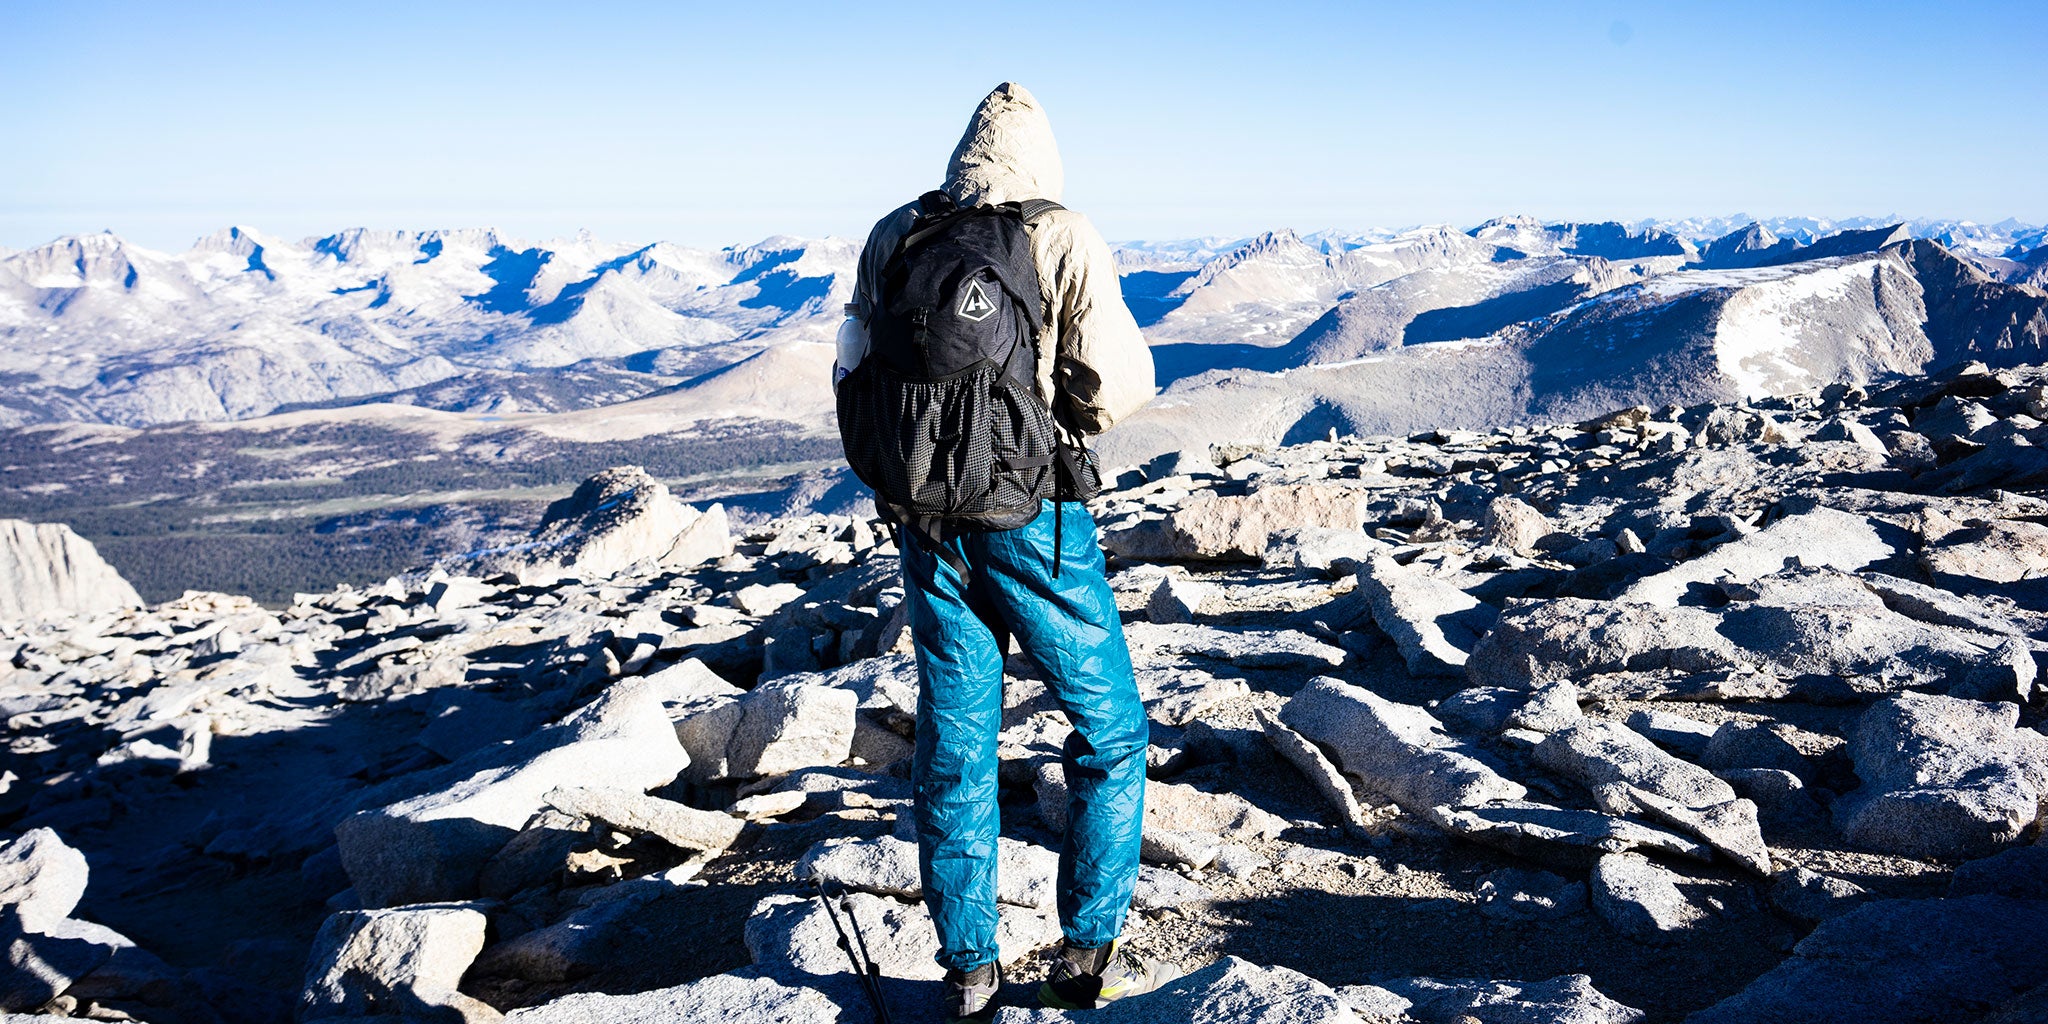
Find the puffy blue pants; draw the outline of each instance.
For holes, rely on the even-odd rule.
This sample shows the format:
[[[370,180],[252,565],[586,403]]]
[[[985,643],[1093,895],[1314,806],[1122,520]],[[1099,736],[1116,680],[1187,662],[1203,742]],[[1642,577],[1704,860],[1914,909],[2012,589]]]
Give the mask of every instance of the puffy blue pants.
[[[1074,727],[1062,753],[1069,794],[1068,827],[1058,866],[1058,911],[1065,936],[1076,945],[1102,946],[1119,936],[1138,872],[1149,725],[1138,694],[1117,609],[1107,584],[1094,521],[1084,504],[1049,502],[1035,520],[1015,530],[964,534],[944,541],[970,569],[967,580],[908,530],[902,531],[902,559],[920,679],[914,766],[915,807],[924,898],[936,926],[942,966],[963,971],[997,959],[997,740],[1002,713],[1003,655],[1007,636],[1014,635],[1047,680],[1050,691]],[[1055,508],[1062,517],[1060,574],[1054,579]]]

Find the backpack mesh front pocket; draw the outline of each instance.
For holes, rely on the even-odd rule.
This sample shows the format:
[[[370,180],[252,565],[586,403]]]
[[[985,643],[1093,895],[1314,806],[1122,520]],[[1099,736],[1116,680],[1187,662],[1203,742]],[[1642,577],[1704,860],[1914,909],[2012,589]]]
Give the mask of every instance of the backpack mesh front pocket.
[[[842,438],[850,467],[886,502],[914,516],[945,518],[965,525],[1004,529],[1022,525],[1037,514],[1039,500],[1051,493],[1052,424],[1040,401],[986,361],[947,377],[928,380],[903,377],[870,358],[842,380],[837,398]]]
[[[1037,516],[1041,499],[1053,496],[1056,469],[1054,425],[1044,403],[1032,392],[1008,375],[1000,375],[991,382],[990,423],[996,464],[982,517],[987,524],[999,528],[1016,528]]]

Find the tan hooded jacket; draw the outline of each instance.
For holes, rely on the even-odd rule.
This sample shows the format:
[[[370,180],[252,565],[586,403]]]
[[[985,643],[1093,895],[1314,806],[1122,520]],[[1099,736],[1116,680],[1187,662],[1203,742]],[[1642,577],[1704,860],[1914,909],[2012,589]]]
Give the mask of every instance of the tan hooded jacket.
[[[1144,405],[1155,393],[1153,362],[1148,348],[1122,298],[1117,267],[1107,244],[1083,214],[1055,209],[1034,221],[1029,234],[1040,287],[1044,328],[1038,339],[1037,388],[1064,427],[1087,435],[1098,434]],[[959,205],[995,204],[1032,199],[1059,200],[1064,185],[1063,168],[1047,117],[1035,98],[1019,84],[1002,83],[983,100],[950,160],[943,189]],[[861,318],[882,303],[878,290],[883,267],[917,215],[915,201],[885,216],[872,230],[859,261],[855,303]]]

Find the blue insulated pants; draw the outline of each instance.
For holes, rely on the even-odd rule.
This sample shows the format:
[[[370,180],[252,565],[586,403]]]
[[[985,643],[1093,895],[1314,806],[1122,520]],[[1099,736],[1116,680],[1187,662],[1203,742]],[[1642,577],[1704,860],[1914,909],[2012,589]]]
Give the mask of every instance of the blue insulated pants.
[[[997,959],[997,740],[1002,714],[1003,651],[1011,634],[1048,680],[1049,690],[1074,727],[1062,751],[1069,794],[1068,828],[1059,861],[1058,910],[1065,937],[1079,945],[1102,946],[1119,936],[1138,872],[1149,725],[1137,691],[1117,608],[1107,584],[1094,521],[1084,504],[1048,502],[1036,519],[1015,530],[964,534],[944,542],[970,569],[967,581],[909,530],[900,531],[907,600],[920,677],[914,764],[915,809],[924,899],[936,926],[942,966],[963,971]],[[1061,515],[1059,576],[1054,579],[1055,514]]]

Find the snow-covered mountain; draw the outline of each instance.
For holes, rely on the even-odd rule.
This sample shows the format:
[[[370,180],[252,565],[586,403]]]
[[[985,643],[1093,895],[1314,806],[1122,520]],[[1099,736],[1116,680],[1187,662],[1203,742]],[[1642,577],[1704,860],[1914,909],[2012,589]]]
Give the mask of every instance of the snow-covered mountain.
[[[1164,307],[1155,318],[1141,318],[1154,344],[1178,342],[1275,345],[1287,342],[1346,296],[1421,270],[1479,267],[1494,259],[1498,250],[1447,226],[1431,226],[1338,250],[1312,244],[1292,231],[1267,232],[1182,274],[1176,285],[1160,297]]]
[[[730,364],[780,341],[828,341],[840,307],[850,294],[857,242],[774,237],[752,246],[705,252],[662,243],[635,248],[586,237],[529,245],[488,230],[404,232],[356,229],[296,243],[243,228],[229,228],[176,255],[153,252],[109,234],[74,236],[0,258],[0,424],[73,419],[135,425],[174,421],[242,419],[292,406],[343,403],[381,395],[416,401],[453,401],[474,409],[558,408],[628,398],[688,374]]]
[[[74,236],[0,258],[0,425],[73,420],[137,426],[189,420],[242,420],[285,411],[380,403],[421,406],[493,421],[608,408],[667,393],[658,407],[678,408],[670,389],[766,354],[728,408],[704,404],[739,392],[728,386],[701,390],[685,422],[775,417],[809,431],[830,428],[829,394],[811,382],[758,377],[765,366],[787,375],[816,360],[786,354],[830,339],[851,289],[858,242],[780,237],[712,252],[663,243],[634,247],[588,237],[527,244],[491,231],[347,231],[297,243],[231,227],[178,254],[155,253],[108,234]],[[2000,333],[2020,349],[2036,343],[2032,315],[2048,273],[2044,229],[2029,225],[1808,219],[1553,223],[1515,215],[1463,230],[1448,225],[1358,233],[1273,231],[1250,239],[1127,243],[1117,248],[1128,302],[1153,343],[1168,394],[1248,373],[1306,371],[1445,342],[1499,342],[1584,329],[1622,307],[1593,299],[1690,309],[1681,293],[1750,294],[1767,281],[1804,281],[1824,296],[1827,262],[1905,248],[1915,253],[1893,293],[1925,290],[1932,267],[1970,298],[1922,311],[1886,306],[1930,337]],[[1772,331],[1814,365],[1857,375],[1908,370],[1918,348],[1876,343],[1828,300],[1797,304],[1745,334],[1661,314],[1624,317],[1635,334],[1613,346],[1619,357]],[[1743,355],[1712,360],[1722,371],[1701,396],[1743,392]],[[1428,393],[1406,397],[1415,416],[1457,420],[1466,408]],[[1875,345],[1853,359],[1829,347]],[[620,412],[623,421],[654,427],[658,419]],[[1633,385],[1618,378],[1605,385],[1618,395]]]
[[[1705,244],[1700,250],[1702,265],[1711,268],[1736,268],[1762,265],[1799,247],[1800,243],[1790,238],[1783,237],[1762,224],[1753,222],[1745,227],[1732,231]]]
[[[1805,245],[1842,232],[1900,225],[1913,237],[1938,241],[1951,250],[1969,256],[2011,257],[2048,244],[2048,226],[2030,224],[2010,218],[1988,225],[1965,220],[1919,219],[1896,217],[1857,217],[1840,220],[1798,217],[1753,217],[1743,213],[1725,217],[1639,221],[1634,226],[1661,230],[1693,242],[1704,243],[1757,224],[1776,235]]]
[[[2037,287],[2048,287],[2048,243],[2027,252],[2011,257],[1994,257],[1972,256],[1969,261],[1996,279],[2010,283],[2028,284]]]
[[[1545,225],[1529,217],[1510,217],[1489,221],[1470,232],[1478,240],[1524,256],[1570,255],[1600,257],[1612,260],[1633,260],[1661,257],[1696,258],[1697,248],[1685,239],[1653,226],[1632,227],[1613,222],[1587,224],[1565,223]]]
[[[1719,267],[1700,262],[1659,269],[1653,260],[1624,263],[1596,257],[1550,256],[1412,273],[1347,296],[1291,342],[1263,351],[1258,365],[1181,377],[1149,407],[1103,440],[1106,462],[1140,462],[1159,452],[1225,442],[1276,443],[1339,433],[1399,433],[1441,427],[1476,427],[1577,418],[1623,406],[1755,399],[1839,381],[1862,382],[1978,359],[2002,366],[2040,359],[2048,344],[2048,290],[2000,280],[1937,241],[1913,238],[1903,228],[1883,227],[1840,233],[1805,247],[1785,247],[1757,229],[1704,251],[1758,257]]]

